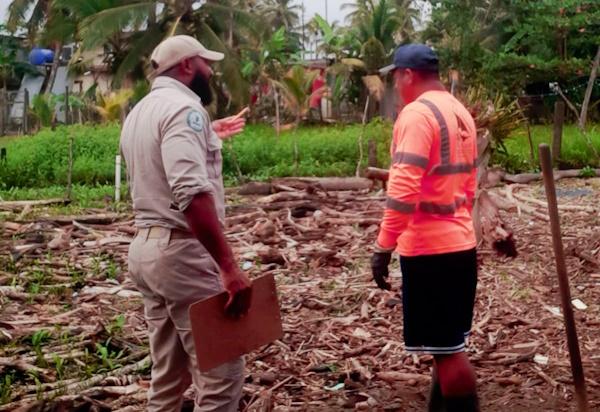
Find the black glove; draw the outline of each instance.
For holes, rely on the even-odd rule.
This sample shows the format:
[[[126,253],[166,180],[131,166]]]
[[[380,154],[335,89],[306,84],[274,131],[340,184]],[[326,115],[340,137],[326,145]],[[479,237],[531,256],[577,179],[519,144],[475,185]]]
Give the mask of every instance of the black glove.
[[[388,267],[390,263],[391,259],[391,252],[375,252],[371,258],[371,266],[372,270],[373,278],[379,288],[386,290],[391,290],[391,285],[386,280],[389,275],[389,271]]]

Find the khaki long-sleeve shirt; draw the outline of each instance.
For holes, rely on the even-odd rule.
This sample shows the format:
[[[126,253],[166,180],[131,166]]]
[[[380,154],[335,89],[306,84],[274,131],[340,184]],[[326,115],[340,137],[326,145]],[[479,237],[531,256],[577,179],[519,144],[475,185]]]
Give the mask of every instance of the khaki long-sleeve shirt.
[[[222,171],[221,141],[212,128],[210,118],[197,95],[181,82],[170,77],[160,76],[153,83],[151,92],[138,103],[127,117],[122,129],[120,147],[126,163],[137,227],[161,226],[171,228],[187,229],[188,227],[183,211],[187,208],[196,194],[210,192],[213,196],[219,219],[223,222],[225,213]]]

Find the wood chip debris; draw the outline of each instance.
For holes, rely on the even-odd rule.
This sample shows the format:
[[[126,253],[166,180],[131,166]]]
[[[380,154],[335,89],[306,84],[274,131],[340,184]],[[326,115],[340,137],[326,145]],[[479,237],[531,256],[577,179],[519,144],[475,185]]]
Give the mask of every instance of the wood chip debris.
[[[281,183],[279,193],[247,197],[231,194],[228,200],[226,234],[243,266],[254,277],[271,271],[277,278],[285,330],[284,339],[248,355],[242,409],[254,411],[359,410],[425,410],[432,358],[411,356],[403,350],[402,333],[401,277],[392,277],[394,292],[376,290],[370,274],[369,259],[385,199],[381,193],[366,190],[329,192],[311,185],[300,189]],[[19,220],[21,204],[3,218],[0,251],[0,378],[9,381],[0,410],[143,410],[149,379],[147,336],[141,298],[127,275],[127,249],[135,231],[131,215],[97,209],[84,216],[41,216],[31,221]],[[483,410],[491,411],[518,410],[569,410],[574,404],[568,355],[542,185],[538,183],[490,189],[489,194],[503,203],[502,217],[512,228],[520,255],[515,259],[500,257],[489,247],[479,248],[479,284],[469,354],[477,370]],[[600,408],[600,357],[596,355],[600,344],[600,179],[565,179],[557,182],[564,243],[580,345],[592,411]],[[43,406],[37,398],[54,398]],[[392,272],[398,272],[398,262],[393,262]]]

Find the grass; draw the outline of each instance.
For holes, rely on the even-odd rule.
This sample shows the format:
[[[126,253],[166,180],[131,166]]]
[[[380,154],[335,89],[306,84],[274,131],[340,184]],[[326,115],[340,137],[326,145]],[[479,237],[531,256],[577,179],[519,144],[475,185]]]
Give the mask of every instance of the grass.
[[[531,161],[530,148],[526,129],[521,129],[505,142],[508,154],[496,153],[492,162],[498,164],[509,172],[514,173],[539,170],[538,145],[542,143],[552,144],[552,126],[545,125],[541,126],[531,126],[531,136],[534,147],[534,162]],[[600,151],[600,125],[589,126],[586,132],[587,139],[575,125],[566,125],[563,130],[560,169],[572,168],[577,169],[583,169],[587,167],[600,167],[600,159],[597,155]]]
[[[362,130],[362,125],[352,125],[348,126],[324,126],[304,127],[296,131],[286,131],[278,138],[273,129],[267,126],[251,126],[244,134],[233,140],[233,150],[243,176],[256,180],[263,180],[273,177],[298,176],[350,176],[354,175],[359,156],[358,139]],[[391,123],[377,120],[365,127],[362,166],[367,166],[367,140],[373,139],[377,142],[379,163],[383,166],[389,162],[389,146],[392,130]],[[237,175],[230,144],[226,144],[223,151],[224,163],[224,176],[231,182]],[[298,138],[299,160],[295,166],[293,145],[296,138]]]
[[[361,125],[318,127],[304,127],[296,131],[287,131],[277,137],[272,127],[261,125],[251,125],[231,142],[226,143],[223,150],[223,173],[227,183],[233,183],[238,175],[232,152],[232,147],[243,176],[248,179],[261,180],[273,177],[294,175],[309,176],[337,176],[353,174],[359,157],[357,141],[362,129]],[[0,147],[7,148],[7,160],[0,165],[0,190],[6,191],[14,187],[23,188],[45,188],[51,186],[65,186],[68,180],[69,140],[73,138],[73,165],[72,180],[74,184],[106,186],[114,182],[114,164],[119,142],[119,127],[116,123],[102,126],[91,126],[77,125],[58,128],[54,131],[44,129],[34,136],[7,140],[0,139]],[[365,131],[363,159],[366,163],[367,154],[366,141],[371,137],[377,141],[382,162],[386,160],[391,133],[391,123],[377,120],[368,125]],[[297,167],[294,163],[293,143],[296,138],[298,142],[300,155]],[[121,175],[126,176],[124,168]]]
[[[0,138],[0,147],[7,147],[7,161],[0,164],[0,200],[29,200],[64,197],[66,192],[69,144],[70,136],[74,141],[72,205],[61,209],[62,213],[75,213],[83,208],[100,208],[113,204],[114,188],[114,157],[118,151],[119,127],[116,123],[107,125],[58,127],[55,131],[44,129],[35,136],[18,138]],[[303,127],[296,131],[283,132],[278,138],[272,128],[265,125],[249,125],[243,133],[225,144],[223,150],[223,175],[227,185],[238,184],[238,166],[244,179],[257,180],[296,175],[303,176],[353,176],[359,156],[357,140],[362,130],[361,125]],[[530,152],[526,129],[518,130],[506,143],[507,153],[497,152],[491,161],[512,173],[538,170],[537,145],[542,142],[550,143],[552,138],[552,126],[532,126],[531,133],[535,150],[533,163],[530,158]],[[592,167],[600,167],[600,160],[590,146],[600,153],[600,125],[589,125],[586,139],[574,125],[567,125],[564,129],[561,168],[582,168],[590,173]],[[379,167],[386,167],[389,163],[389,146],[392,130],[392,123],[377,119],[367,126],[364,133],[364,142],[374,138],[377,144]],[[295,165],[293,146],[296,138],[299,146],[299,162]],[[367,149],[365,142],[362,165],[366,165]],[[123,187],[121,198],[126,199],[127,188]]]
[[[44,129],[34,136],[5,141],[0,139],[0,147],[5,147],[7,151],[6,161],[0,165],[0,189],[9,189],[13,187],[39,188],[56,185],[66,185],[68,180],[69,154],[69,148],[70,138],[73,137],[73,165],[72,178],[74,183],[89,185],[102,184],[108,184],[114,182],[114,159],[118,151],[118,144],[119,126],[114,124],[99,126],[87,126],[79,125],[58,127],[55,131]]]
[[[116,211],[122,211],[130,206],[124,203],[116,204],[113,203],[114,191],[114,185],[85,185],[77,184],[72,187],[71,203],[67,205],[59,205],[33,209],[28,216],[29,217],[39,213],[51,215],[74,215],[81,214],[85,209],[96,208],[105,208],[108,206]],[[67,191],[65,186],[54,185],[43,188],[15,188],[0,190],[0,201],[37,200],[59,198],[65,198]],[[127,189],[122,186],[121,199],[127,199]],[[2,220],[2,215],[0,215],[0,220]]]

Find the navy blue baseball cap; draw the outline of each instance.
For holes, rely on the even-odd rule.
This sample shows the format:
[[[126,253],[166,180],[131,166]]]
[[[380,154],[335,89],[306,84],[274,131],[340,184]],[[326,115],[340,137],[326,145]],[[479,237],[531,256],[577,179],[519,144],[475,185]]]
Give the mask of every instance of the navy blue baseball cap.
[[[386,75],[391,71],[398,68],[408,68],[416,70],[438,72],[438,58],[436,54],[429,46],[422,44],[408,44],[398,47],[396,50],[393,57],[393,63],[380,69],[379,72],[382,75]]]

